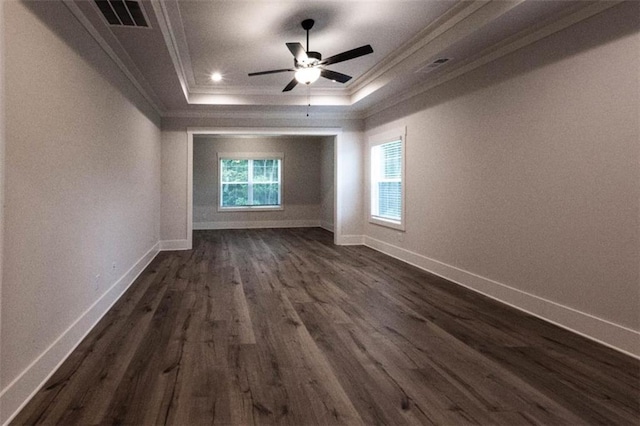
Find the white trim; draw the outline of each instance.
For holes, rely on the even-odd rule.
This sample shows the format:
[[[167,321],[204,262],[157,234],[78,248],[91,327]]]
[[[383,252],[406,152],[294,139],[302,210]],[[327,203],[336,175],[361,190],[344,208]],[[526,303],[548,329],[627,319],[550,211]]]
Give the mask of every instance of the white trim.
[[[368,185],[368,191],[364,191],[368,194],[368,202],[366,203],[368,222],[373,224],[398,230],[405,231],[406,191],[406,145],[407,126],[405,125],[386,131],[378,132],[372,132],[367,134],[368,150],[368,172],[365,176],[369,176],[364,186]],[[373,183],[374,179],[373,174],[373,148],[396,141],[401,141],[401,204],[400,221],[378,216],[373,214],[373,198],[377,191],[374,187]]]
[[[370,211],[369,212],[368,222],[371,224],[389,228],[400,231],[405,231],[405,226],[403,221],[398,221],[389,219],[382,217],[372,215]]]
[[[334,136],[334,186],[336,189],[334,192],[334,221],[336,232],[334,232],[334,243],[339,244],[342,220],[340,207],[341,207],[340,197],[339,172],[340,160],[338,154],[338,149],[341,143],[342,137],[342,128],[338,127],[259,127],[254,128],[224,127],[217,128],[215,127],[189,127],[187,131],[188,150],[187,179],[187,234],[190,249],[192,245],[193,217],[193,135],[259,135],[278,136],[287,135],[310,136]]]
[[[342,132],[342,128],[338,127],[249,127],[245,128],[241,127],[222,127],[218,128],[212,127],[191,127],[186,130],[192,134],[213,135],[251,135],[274,136],[290,135],[295,136],[335,136]]]
[[[351,83],[347,92],[350,96],[349,107],[374,92],[375,88],[388,81],[398,74],[419,69],[457,40],[475,29],[484,27],[486,23],[498,18],[520,4],[523,0],[514,0],[495,2],[481,0],[455,6],[396,51],[401,53],[391,55]],[[422,94],[446,82],[469,72],[487,63],[509,54],[584,20],[620,3],[620,0],[590,2],[569,8],[559,17],[553,17],[539,25],[524,30],[487,48],[469,60],[457,62],[451,69],[444,70],[443,74],[423,84],[417,84],[362,110],[347,109],[340,112],[324,112],[320,109],[313,114],[318,118],[329,119],[365,119],[405,101]],[[165,113],[163,117],[254,118],[298,118],[303,112],[302,107],[291,111],[272,112],[267,110],[259,112],[253,111],[206,111],[172,110]],[[182,87],[188,93],[189,89]]]
[[[621,0],[591,2],[588,6],[581,7],[577,10],[573,9],[569,10],[567,15],[543,24],[539,27],[528,28],[479,52],[478,56],[466,61],[462,61],[437,78],[408,88],[393,96],[388,97],[382,101],[366,109],[363,115],[368,118],[400,103],[416,97],[430,90],[447,82],[470,72],[486,64],[517,51],[542,39],[565,29],[619,4]]]
[[[350,86],[352,96],[363,90],[386,74],[391,73],[404,62],[420,54],[420,50],[440,39],[447,37],[450,45],[453,43],[449,39],[456,41],[468,32],[472,32],[487,24],[483,21],[472,25],[467,23],[487,2],[477,1],[459,2],[409,40],[395,50],[383,60],[367,71],[354,82]],[[506,12],[501,9],[486,17],[492,21]],[[518,4],[510,2],[503,6],[508,10]],[[433,55],[422,55],[424,62]],[[459,34],[462,26],[465,33]],[[444,42],[438,46],[447,46]]]
[[[422,68],[434,57],[467,37],[472,37],[474,32],[486,28],[491,22],[496,20],[526,0],[504,0],[498,1],[472,0],[467,2],[460,2],[451,9],[452,15],[445,13],[443,17],[425,28],[426,34],[423,38],[420,34],[417,41],[410,41],[408,46],[396,50],[400,54],[392,58],[390,63],[384,61],[368,74],[356,83],[352,84],[351,99],[352,104],[359,102],[381,87],[383,87],[409,73]]]
[[[320,227],[321,225],[320,220],[271,220],[269,221],[228,221],[206,222],[198,222],[194,223],[194,230],[206,230],[229,229],[249,229],[272,228],[289,228],[312,227]]]
[[[324,119],[364,119],[433,88],[489,62],[526,46],[618,4],[620,0],[593,2],[585,7],[577,6],[556,20],[549,20],[534,28],[529,28],[486,49],[470,62],[462,62],[435,80],[422,85],[414,86],[362,110],[355,110],[351,108],[364,98],[400,75],[421,68],[438,53],[518,6],[523,0],[488,1],[484,0],[475,0],[464,4],[457,4],[389,56],[344,88],[319,95],[317,89],[313,92],[313,104],[317,106],[347,106],[343,111],[317,109],[313,116]],[[269,95],[271,89],[261,89],[266,95],[241,94],[207,86],[196,86],[192,66],[186,46],[186,40],[179,16],[180,12],[175,2],[160,0],[151,1],[152,8],[186,100],[188,104],[233,105],[282,105],[291,107],[292,111],[231,111],[168,110],[132,61],[115,36],[106,39],[84,15],[73,0],[62,1],[161,117],[262,118],[298,118],[306,111],[308,101],[302,96],[287,96],[288,102],[282,102],[283,97],[277,94]],[[214,91],[214,94],[199,94]],[[331,95],[334,91],[340,95]]]
[[[0,0],[0,22],[2,26],[2,30],[0,30],[0,330],[2,330],[2,319],[3,268],[4,264],[3,260],[4,246],[4,220],[5,166],[6,135],[5,122],[6,117],[5,104],[5,35],[4,27],[5,23],[4,2]],[[4,424],[4,403],[0,395],[0,424]],[[2,349],[2,343],[0,339],[0,362],[3,356]],[[0,338],[3,336],[0,331]]]
[[[111,44],[106,40],[84,14],[76,3],[71,0],[63,0],[63,3],[103,50],[145,99],[156,113],[161,117],[164,112],[163,107],[157,96],[149,84],[130,58],[128,57],[128,66],[113,49]],[[119,48],[122,56],[126,56],[126,51],[115,37],[110,41]],[[129,67],[135,71],[136,77]],[[103,15],[99,12],[98,15]]]
[[[163,36],[167,50],[171,58],[186,101],[188,102],[189,98],[189,89],[186,80],[185,68],[178,52],[178,43],[172,30],[170,19],[168,17],[169,14],[167,10],[166,1],[151,1],[151,5],[155,13],[158,23],[159,28]]]
[[[308,106],[306,105],[298,106],[289,111],[271,111],[267,109],[259,112],[236,110],[232,111],[216,110],[168,110],[161,116],[164,118],[202,118],[223,119],[227,118],[238,119],[288,119],[305,117]],[[336,112],[333,107],[329,107],[332,111],[324,111],[322,106],[312,105],[312,114],[314,119],[329,120],[360,120],[367,117],[362,110],[354,110],[350,107],[342,108],[340,112]]]
[[[10,383],[0,392],[0,405],[2,409],[0,420],[0,424],[8,424],[41,388],[102,318],[119,299],[156,256],[159,251],[159,244],[157,243],[146,253],[96,301],[69,326],[53,343]]]
[[[223,159],[280,159],[280,160],[284,159],[284,152],[218,152],[217,154],[218,160]]]
[[[339,239],[342,232],[340,226],[339,217],[341,213],[338,208],[339,203],[338,198],[339,190],[338,186],[338,182],[340,182],[339,175],[339,157],[338,152],[339,142],[339,138],[342,135],[340,134],[334,137],[333,146],[333,184],[334,188],[333,213],[333,223],[331,224],[334,235],[334,244],[338,244]]]
[[[474,0],[467,3],[457,5],[411,40],[396,54],[391,55],[381,63],[364,75],[355,79],[350,86],[329,91],[340,95],[328,96],[316,95],[319,89],[313,89],[314,105],[353,105],[395,77],[403,73],[415,63],[422,63],[431,57],[434,49],[440,51],[505,13],[525,0],[506,0],[499,2],[489,2],[485,0]],[[171,57],[185,95],[189,104],[215,104],[219,105],[240,104],[274,104],[283,105],[282,95],[252,95],[247,92],[236,93],[237,88],[231,87],[227,90],[200,84],[196,84],[194,71],[186,40],[186,36],[178,7],[168,0],[157,0],[152,2],[159,26]],[[308,102],[301,96],[288,95],[288,100],[305,106]]]
[[[195,76],[189,51],[188,45],[179,7],[176,2],[163,0],[157,0],[151,2],[159,24],[166,45],[173,62],[176,73],[180,81],[187,103],[189,100],[191,90],[195,85]]]
[[[185,239],[183,240],[168,240],[160,241],[160,251],[167,251],[184,250],[188,250],[192,249],[190,240]]]
[[[523,291],[430,258],[365,235],[364,245],[446,279],[452,282],[477,292],[529,314],[624,353],[635,358],[640,358],[640,332],[558,303]]]
[[[371,146],[377,145],[402,139],[402,140],[406,140],[407,128],[406,123],[388,130],[374,130],[366,132],[366,136],[369,144]]]
[[[284,197],[285,190],[284,185],[285,180],[284,176],[285,156],[283,152],[248,152],[244,153],[240,152],[235,153],[217,152],[216,166],[218,170],[216,186],[218,194],[217,201],[217,212],[224,212],[274,211],[284,211]],[[279,160],[278,181],[279,188],[278,193],[278,203],[271,205],[260,205],[232,206],[223,206],[222,175],[223,175],[222,166],[222,160],[248,160],[251,166],[253,160],[260,160],[264,159]],[[253,185],[255,184],[252,179],[253,171],[250,165],[248,173],[248,203],[253,203]]]
[[[344,246],[353,245],[363,245],[364,243],[364,238],[366,238],[362,235],[341,235],[337,238],[333,238],[335,239],[335,244],[338,245],[346,245]]]
[[[217,208],[217,212],[222,213],[252,212],[263,212],[284,211],[284,207],[283,203],[278,205],[253,205],[238,207],[225,207],[218,205]],[[218,199],[218,203],[222,202]]]
[[[188,132],[187,151],[187,198],[186,196],[187,224],[186,234],[187,245],[186,249],[192,249],[193,227],[193,134]]]

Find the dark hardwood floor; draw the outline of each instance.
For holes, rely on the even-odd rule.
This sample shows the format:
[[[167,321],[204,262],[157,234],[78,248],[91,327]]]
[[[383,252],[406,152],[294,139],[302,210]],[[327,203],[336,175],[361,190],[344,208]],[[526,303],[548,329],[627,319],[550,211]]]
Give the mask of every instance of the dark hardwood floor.
[[[640,424],[640,362],[365,247],[340,247],[332,245],[332,234],[320,229],[199,231],[194,233],[194,251],[161,253],[18,416],[12,424],[90,425],[95,424],[249,425],[254,423],[303,425],[382,424],[502,425],[557,424]]]

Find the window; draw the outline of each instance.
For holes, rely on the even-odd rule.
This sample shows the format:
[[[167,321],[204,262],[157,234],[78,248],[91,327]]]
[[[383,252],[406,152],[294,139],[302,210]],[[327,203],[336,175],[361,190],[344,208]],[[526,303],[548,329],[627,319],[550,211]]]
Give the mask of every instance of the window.
[[[220,175],[219,194],[220,209],[257,209],[270,210],[282,208],[282,155],[275,156],[271,154],[218,154]]]
[[[370,222],[397,229],[404,230],[404,186],[403,182],[404,168],[404,131],[391,133],[395,136],[388,134],[374,138],[371,143],[371,183],[370,192],[371,196],[370,215]]]

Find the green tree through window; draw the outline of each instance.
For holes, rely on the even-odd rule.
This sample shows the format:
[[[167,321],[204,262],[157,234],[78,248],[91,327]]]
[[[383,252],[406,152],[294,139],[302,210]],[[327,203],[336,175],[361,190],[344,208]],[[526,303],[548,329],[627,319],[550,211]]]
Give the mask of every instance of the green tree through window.
[[[277,158],[261,159],[241,159],[221,158],[220,163],[220,207],[235,208],[261,206],[281,206],[281,159]]]

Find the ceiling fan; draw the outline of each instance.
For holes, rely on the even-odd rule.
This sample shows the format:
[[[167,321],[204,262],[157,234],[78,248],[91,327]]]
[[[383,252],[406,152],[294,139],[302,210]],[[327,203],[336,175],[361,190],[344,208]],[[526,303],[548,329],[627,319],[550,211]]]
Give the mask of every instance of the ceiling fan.
[[[313,19],[306,19],[300,24],[306,32],[307,47],[306,51],[300,43],[286,43],[288,48],[294,56],[294,68],[281,69],[250,73],[248,75],[253,76],[285,72],[295,72],[295,78],[283,89],[283,93],[291,90],[299,83],[308,85],[314,82],[321,76],[328,79],[341,83],[345,83],[351,79],[351,76],[334,71],[326,69],[325,66],[349,60],[372,53],[374,49],[369,45],[363,46],[337,54],[323,60],[322,56],[319,52],[309,51],[309,31],[313,26],[315,22]]]

